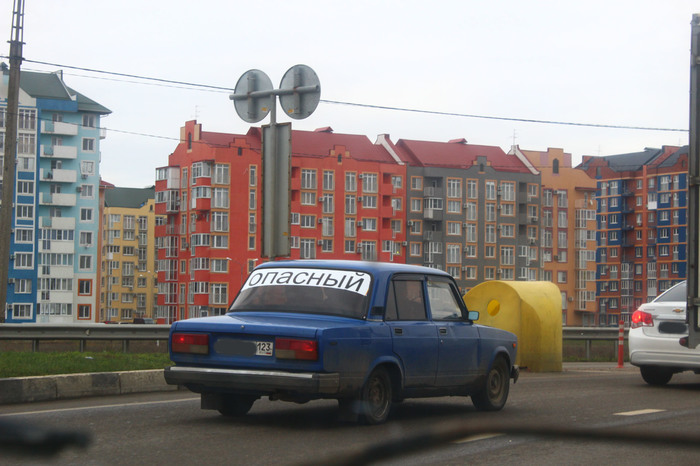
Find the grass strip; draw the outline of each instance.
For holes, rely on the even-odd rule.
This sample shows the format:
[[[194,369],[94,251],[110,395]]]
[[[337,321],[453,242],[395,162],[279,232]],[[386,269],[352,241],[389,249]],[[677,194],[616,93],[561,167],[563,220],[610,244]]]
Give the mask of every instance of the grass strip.
[[[0,356],[0,378],[82,373],[97,372],[108,372],[159,369],[172,365],[167,354],[159,353],[151,353],[145,354],[113,352],[3,352]]]

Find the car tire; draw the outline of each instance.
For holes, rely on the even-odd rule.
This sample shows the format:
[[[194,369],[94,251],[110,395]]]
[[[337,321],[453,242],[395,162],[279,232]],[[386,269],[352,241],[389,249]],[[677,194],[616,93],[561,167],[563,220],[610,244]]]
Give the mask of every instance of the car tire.
[[[482,389],[477,393],[471,396],[473,404],[478,410],[485,411],[497,411],[503,408],[508,398],[510,383],[509,367],[505,359],[501,357],[497,357],[487,375]]]
[[[253,404],[257,398],[252,396],[244,396],[239,395],[235,396],[229,396],[223,399],[223,407],[219,411],[223,416],[230,417],[238,417],[243,416],[249,412]]]
[[[372,372],[362,388],[359,400],[359,411],[360,419],[363,423],[373,425],[380,424],[386,421],[390,413],[392,401],[392,386],[390,378],[386,370],[380,367]]]
[[[667,384],[671,379],[673,375],[673,371],[671,369],[657,366],[640,366],[640,372],[643,379],[647,384],[654,386],[662,386]]]

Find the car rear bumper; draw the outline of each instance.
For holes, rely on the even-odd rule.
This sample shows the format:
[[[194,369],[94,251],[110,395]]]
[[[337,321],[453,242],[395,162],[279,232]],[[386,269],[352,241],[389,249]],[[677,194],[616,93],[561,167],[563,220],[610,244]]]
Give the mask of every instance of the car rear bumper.
[[[679,342],[681,335],[662,336],[645,334],[642,329],[631,329],[629,335],[629,351],[630,363],[635,366],[657,366],[670,367],[682,369],[700,369],[700,348],[696,349],[691,349],[681,346]]]
[[[700,369],[700,357],[693,355],[674,353],[667,353],[648,351],[635,351],[630,353],[630,364],[637,366],[657,366],[670,367],[682,369],[693,370]]]
[[[338,393],[339,387],[339,373],[329,373],[293,372],[240,369],[231,369],[179,366],[165,367],[164,375],[166,382],[171,385],[184,385],[196,392],[195,388],[213,388],[219,390],[254,392],[262,394],[269,394],[282,392],[315,395],[330,395]]]

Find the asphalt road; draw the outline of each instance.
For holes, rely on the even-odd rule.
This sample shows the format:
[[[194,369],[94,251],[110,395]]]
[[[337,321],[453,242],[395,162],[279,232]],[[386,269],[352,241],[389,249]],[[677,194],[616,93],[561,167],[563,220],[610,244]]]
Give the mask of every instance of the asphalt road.
[[[387,423],[380,426],[359,426],[338,421],[336,401],[317,401],[303,405],[259,400],[247,416],[239,419],[224,418],[214,411],[200,411],[198,396],[187,391],[140,394],[1,406],[0,421],[57,429],[77,429],[90,434],[92,441],[87,448],[70,448],[51,458],[9,455],[0,447],[0,464],[83,464],[106,465],[137,464],[330,464],[334,461],[358,464],[365,462],[358,454],[383,444],[395,444],[398,452],[405,452],[430,438],[437,439],[439,445],[434,448],[384,460],[378,464],[406,465],[421,464],[488,464],[492,465],[593,464],[695,464],[700,462],[700,434],[697,428],[700,415],[700,376],[689,373],[676,375],[667,387],[647,387],[635,368],[616,369],[614,365],[568,365],[563,373],[523,373],[517,384],[512,386],[508,403],[503,411],[492,413],[477,412],[466,398],[408,400],[398,405]],[[600,441],[586,437],[562,438],[562,434],[579,434],[579,431],[601,434],[663,435],[677,440],[686,435],[694,435],[693,448],[664,443],[640,443]],[[447,441],[439,439],[449,433]]]

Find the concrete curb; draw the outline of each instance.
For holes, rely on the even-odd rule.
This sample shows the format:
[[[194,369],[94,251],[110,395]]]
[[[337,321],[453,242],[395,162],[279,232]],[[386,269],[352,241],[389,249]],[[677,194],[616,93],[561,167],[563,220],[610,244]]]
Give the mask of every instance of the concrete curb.
[[[174,391],[182,388],[174,385],[169,385],[165,382],[163,369],[151,370],[74,374],[30,377],[0,378],[0,405],[7,404],[55,400],[96,396],[103,396],[162,391]],[[618,369],[616,363],[605,362],[601,363],[576,362],[574,363],[563,363],[563,371],[583,371],[587,370],[637,372],[637,368],[626,363],[623,369]]]
[[[0,379],[0,405],[5,404],[33,402],[75,398],[91,396],[117,395],[144,392],[167,391],[179,390],[177,386],[169,385],[165,382],[162,369],[154,370],[76,374],[45,376],[9,378]]]

